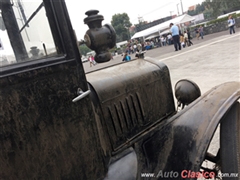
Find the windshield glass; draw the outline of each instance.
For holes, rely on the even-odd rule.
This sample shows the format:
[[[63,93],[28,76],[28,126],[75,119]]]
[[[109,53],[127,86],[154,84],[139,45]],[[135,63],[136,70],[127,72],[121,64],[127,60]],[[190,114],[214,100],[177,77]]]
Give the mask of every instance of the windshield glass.
[[[30,0],[6,0],[6,3],[4,3],[0,6],[1,10],[0,19],[0,66],[23,62],[30,60],[34,60],[50,56],[56,55],[56,49],[46,14],[43,2],[40,0],[28,1]]]

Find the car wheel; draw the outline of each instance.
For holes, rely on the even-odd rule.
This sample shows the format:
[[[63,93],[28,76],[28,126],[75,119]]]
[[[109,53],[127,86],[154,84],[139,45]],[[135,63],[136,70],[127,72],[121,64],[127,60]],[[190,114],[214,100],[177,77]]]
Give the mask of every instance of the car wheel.
[[[240,103],[237,101],[225,115],[221,121],[217,130],[216,131],[205,156],[205,160],[202,165],[200,171],[205,171],[212,172],[216,175],[215,179],[226,180],[238,180],[240,175]],[[214,155],[210,152],[212,143],[216,145],[217,144],[212,141],[217,138],[215,137],[219,137],[219,141],[217,140],[219,148],[217,150]]]

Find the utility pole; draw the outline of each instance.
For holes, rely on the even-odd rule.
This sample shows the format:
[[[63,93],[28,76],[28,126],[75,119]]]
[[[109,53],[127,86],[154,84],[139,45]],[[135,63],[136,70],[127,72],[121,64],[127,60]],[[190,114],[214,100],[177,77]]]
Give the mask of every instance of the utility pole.
[[[178,7],[179,3],[178,2],[177,7],[178,17],[179,15],[179,8]]]
[[[183,9],[182,0],[180,0],[182,13],[183,16],[184,11],[183,13]]]
[[[127,31],[128,37],[129,35],[129,41],[131,38],[129,27],[127,27],[124,23],[124,27]]]
[[[139,16],[138,18],[139,24],[143,23],[144,21],[143,17]]]

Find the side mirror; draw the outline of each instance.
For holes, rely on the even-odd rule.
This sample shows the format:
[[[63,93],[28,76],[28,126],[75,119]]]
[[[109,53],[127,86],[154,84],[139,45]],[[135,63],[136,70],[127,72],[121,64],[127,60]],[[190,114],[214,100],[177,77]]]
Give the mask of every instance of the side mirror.
[[[186,104],[187,105],[188,105],[199,97],[201,96],[201,94],[200,90],[198,86],[195,82],[185,79],[178,81],[175,86],[175,96],[178,102],[178,107],[182,106],[182,110]]]

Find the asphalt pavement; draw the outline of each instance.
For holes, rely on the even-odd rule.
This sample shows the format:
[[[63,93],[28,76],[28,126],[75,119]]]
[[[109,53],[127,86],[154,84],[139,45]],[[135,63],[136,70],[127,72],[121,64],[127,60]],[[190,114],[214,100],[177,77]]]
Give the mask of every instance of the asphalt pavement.
[[[178,80],[183,79],[189,79],[194,81],[198,84],[200,88],[202,93],[203,93],[215,86],[222,83],[229,81],[240,81],[240,33],[239,29],[236,29],[236,33],[231,35],[230,36],[229,31],[225,31],[204,36],[204,39],[197,40],[196,38],[192,39],[193,45],[189,47],[184,48],[180,51],[175,51],[173,45],[156,48],[147,51],[145,55],[145,59],[156,59],[165,63],[169,67],[173,87]],[[119,55],[114,57],[114,59],[109,61],[105,63],[101,63],[91,67],[89,62],[83,63],[84,67],[86,73],[111,66],[121,63],[129,63],[122,61],[123,56]],[[131,54],[132,59],[135,59],[134,54]]]

